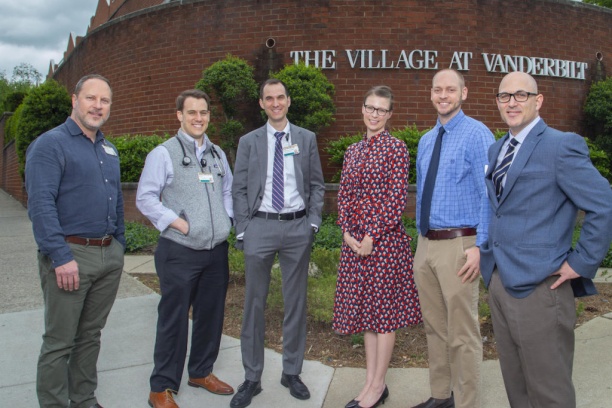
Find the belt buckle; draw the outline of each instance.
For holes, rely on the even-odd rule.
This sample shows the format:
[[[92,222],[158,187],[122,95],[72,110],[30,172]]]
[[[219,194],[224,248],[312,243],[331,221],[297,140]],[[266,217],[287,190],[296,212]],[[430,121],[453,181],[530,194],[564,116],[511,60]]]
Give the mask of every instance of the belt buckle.
[[[283,214],[282,213],[278,213],[278,221],[282,222],[285,221],[282,217]]]
[[[86,243],[85,246],[88,247],[89,247],[90,243],[90,238],[85,238]]]

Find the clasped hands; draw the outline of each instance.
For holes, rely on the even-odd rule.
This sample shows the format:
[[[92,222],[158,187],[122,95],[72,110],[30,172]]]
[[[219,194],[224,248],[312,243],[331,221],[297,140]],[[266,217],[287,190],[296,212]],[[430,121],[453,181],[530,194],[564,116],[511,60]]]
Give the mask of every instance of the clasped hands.
[[[356,239],[347,232],[343,233],[343,238],[346,243],[357,256],[363,257],[367,257],[372,253],[373,249],[373,239],[369,235],[365,235],[361,242]]]

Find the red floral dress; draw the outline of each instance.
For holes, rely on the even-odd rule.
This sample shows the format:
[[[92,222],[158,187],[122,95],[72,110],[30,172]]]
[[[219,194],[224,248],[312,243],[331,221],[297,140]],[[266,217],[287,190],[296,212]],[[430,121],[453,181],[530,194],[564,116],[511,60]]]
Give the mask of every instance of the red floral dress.
[[[338,273],[334,311],[333,329],[340,334],[350,334],[368,331],[379,333],[388,333],[404,327],[422,322],[417,290],[413,278],[412,264],[413,259],[409,243],[411,239],[407,234],[400,218],[405,208],[408,182],[409,155],[405,144],[385,131],[377,135],[349,146],[345,154],[338,197],[338,223],[344,232],[348,232],[360,242],[366,233],[374,239],[373,253],[366,258],[358,257],[345,242],[342,249]]]

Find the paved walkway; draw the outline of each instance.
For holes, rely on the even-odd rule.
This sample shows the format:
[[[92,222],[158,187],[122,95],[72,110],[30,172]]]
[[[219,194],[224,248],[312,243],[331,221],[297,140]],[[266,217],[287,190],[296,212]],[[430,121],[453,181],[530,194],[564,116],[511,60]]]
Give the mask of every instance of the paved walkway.
[[[42,298],[37,273],[36,248],[26,210],[6,193],[0,189],[0,374],[0,407],[33,408],[38,406],[35,391],[36,362],[40,347],[43,322]],[[102,348],[98,366],[99,384],[97,395],[101,404],[108,408],[145,408],[149,389],[148,380],[151,371],[158,295],[124,272],[118,297],[102,335]],[[312,398],[306,401],[295,400],[279,382],[281,367],[281,355],[266,349],[266,367],[262,381],[264,391],[253,399],[252,408],[331,408],[342,407],[357,394],[365,375],[364,369],[343,368],[333,369],[315,361],[305,361],[302,377],[311,390]],[[612,314],[595,319],[576,330],[577,338],[574,376],[579,407],[608,408],[612,406]],[[427,369],[390,369],[387,377],[390,395],[384,408],[409,407],[429,398],[428,374]],[[236,387],[244,380],[238,340],[224,335],[220,355],[214,369],[217,375]],[[483,407],[503,408],[508,406],[497,361],[486,361],[483,365]],[[217,396],[183,384],[177,399],[182,408],[199,407],[229,407],[230,397]],[[152,257],[127,256],[125,268],[126,272],[154,273]],[[609,274],[599,279],[611,279]]]

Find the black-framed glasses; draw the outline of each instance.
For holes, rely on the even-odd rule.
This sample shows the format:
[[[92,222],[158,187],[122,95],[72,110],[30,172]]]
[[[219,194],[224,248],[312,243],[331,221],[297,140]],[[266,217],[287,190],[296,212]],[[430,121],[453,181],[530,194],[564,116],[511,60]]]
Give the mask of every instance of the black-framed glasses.
[[[374,113],[375,112],[380,116],[385,116],[388,112],[389,114],[390,110],[381,108],[375,108],[374,106],[368,105],[364,105],[365,111],[370,114]]]
[[[516,102],[523,102],[527,101],[530,96],[535,96],[539,94],[525,91],[518,91],[514,93],[501,92],[503,93],[497,93],[496,96],[497,100],[501,103],[508,103],[513,96]]]

